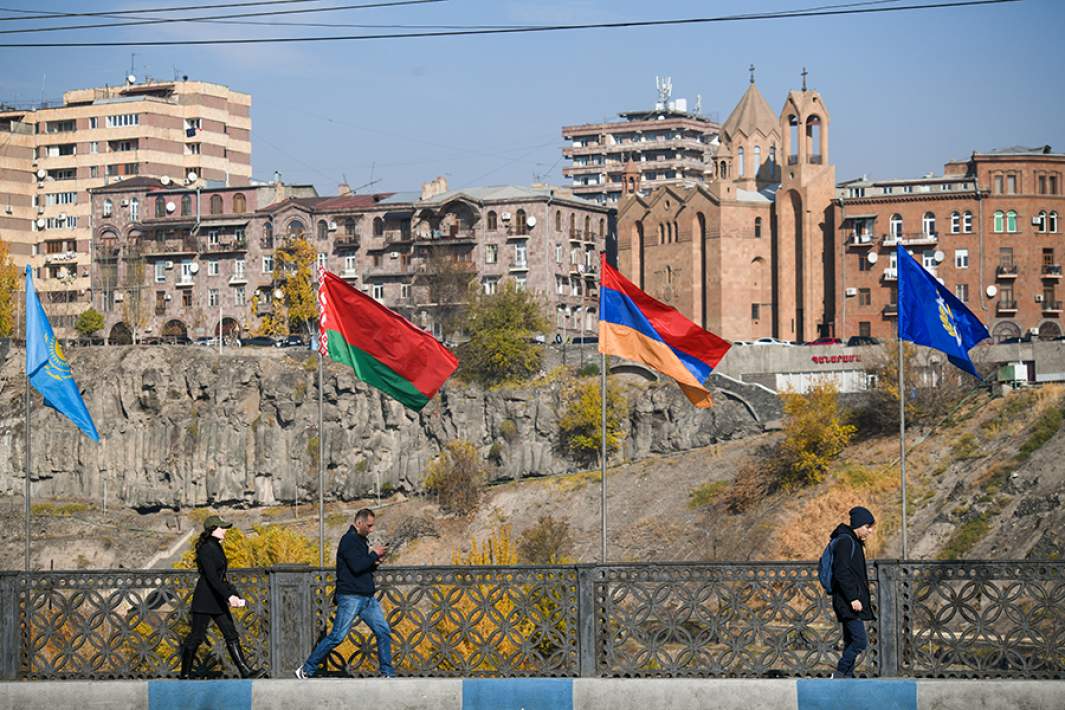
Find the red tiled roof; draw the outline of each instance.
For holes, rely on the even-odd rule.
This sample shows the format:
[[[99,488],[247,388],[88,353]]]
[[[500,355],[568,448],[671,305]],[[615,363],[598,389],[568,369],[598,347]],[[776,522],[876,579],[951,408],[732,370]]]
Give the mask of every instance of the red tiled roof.
[[[143,188],[161,188],[166,187],[156,178],[141,176],[136,176],[93,189],[94,192],[115,191],[120,191]]]
[[[272,213],[287,205],[294,204],[316,212],[322,212],[337,211],[366,208],[375,206],[378,202],[396,193],[377,193],[373,194],[357,194],[321,197],[289,198],[266,206],[257,211],[264,213]]]

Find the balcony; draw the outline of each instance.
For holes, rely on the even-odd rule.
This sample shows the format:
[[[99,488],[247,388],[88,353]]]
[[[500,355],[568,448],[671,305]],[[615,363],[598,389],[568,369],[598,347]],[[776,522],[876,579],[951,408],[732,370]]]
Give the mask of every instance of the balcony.
[[[569,241],[573,243],[580,244],[583,240],[583,231],[574,229],[569,231]]]
[[[1013,299],[1000,299],[996,304],[996,312],[999,314],[1013,314],[1017,312],[1018,308],[1017,301]]]
[[[338,237],[334,240],[334,250],[357,249],[361,246],[361,236],[357,235],[346,235]]]
[[[895,248],[898,244],[900,240],[899,236],[891,234],[885,234],[881,239],[881,246],[888,248]]]
[[[1055,279],[1060,280],[1062,276],[1062,267],[1058,264],[1043,264],[1041,270],[1041,278],[1046,279]]]
[[[247,241],[243,239],[233,239],[235,240],[221,241],[214,243],[209,243],[202,245],[201,250],[204,253],[217,253],[240,252],[247,251]]]
[[[426,242],[436,245],[437,244],[451,245],[456,244],[475,244],[477,241],[476,231],[472,228],[462,228],[444,231],[435,229],[427,236],[422,236],[418,237],[419,241]]]
[[[1042,306],[1042,312],[1045,314],[1058,314],[1062,312],[1062,301],[1058,300],[1050,300],[1044,299]]]
[[[882,310],[882,314],[886,317],[892,317],[897,316],[898,310],[897,303],[889,303],[884,306]]]
[[[385,230],[383,236],[385,244],[389,244],[403,242],[408,242],[412,239],[409,230],[402,230],[392,229],[390,230]]]
[[[922,232],[918,233],[904,234],[900,236],[899,241],[905,246],[919,246],[934,245],[938,243],[938,235],[934,233],[926,233]]]
[[[897,267],[888,267],[884,269],[881,278],[885,281],[897,281]]]
[[[1016,264],[1001,264],[996,267],[996,278],[1000,280],[1010,280],[1018,278],[1019,268]]]
[[[509,270],[511,272],[521,272],[529,270],[528,263],[525,261],[521,262],[517,262],[510,265]]]
[[[193,277],[191,276],[181,275],[176,283],[176,286],[182,288],[189,288],[194,286],[195,284]]]
[[[868,247],[873,245],[873,234],[852,234],[847,241],[847,246]]]
[[[70,263],[77,260],[78,254],[76,251],[65,251],[67,252],[62,252],[47,254],[45,259],[47,264],[60,263]]]
[[[197,241],[194,237],[188,236],[179,239],[159,240],[144,240],[140,242],[141,250],[142,254],[146,256],[185,255],[195,255],[198,251],[198,246]]]
[[[358,270],[354,268],[348,269],[347,268],[342,270],[339,274],[341,278],[346,279],[358,279]]]
[[[229,278],[228,283],[230,285],[242,285],[247,283],[247,278],[245,273],[238,273],[233,275]]]

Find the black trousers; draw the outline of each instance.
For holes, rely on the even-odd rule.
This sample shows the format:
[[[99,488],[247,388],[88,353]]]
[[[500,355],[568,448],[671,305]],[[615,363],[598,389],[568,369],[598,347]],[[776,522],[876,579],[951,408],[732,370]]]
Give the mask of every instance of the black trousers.
[[[182,644],[186,648],[195,651],[205,639],[208,624],[212,619],[221,632],[226,643],[240,640],[231,614],[228,610],[218,614],[212,614],[192,612],[191,631]]]

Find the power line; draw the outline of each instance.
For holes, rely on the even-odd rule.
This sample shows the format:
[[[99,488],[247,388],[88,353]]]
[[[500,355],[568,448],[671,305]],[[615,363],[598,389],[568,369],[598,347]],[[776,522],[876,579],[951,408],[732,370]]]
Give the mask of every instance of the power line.
[[[132,13],[142,14],[176,12],[204,9],[215,9],[258,6],[270,6],[290,4],[301,4],[313,2],[320,2],[324,0],[260,0],[251,2],[221,3],[205,5],[136,9],[132,10],[117,10],[90,12],[36,13],[31,10],[24,10],[16,8],[0,8],[1,11],[10,12],[27,13],[17,17],[0,17],[0,21],[23,21],[29,19],[48,19],[60,17],[83,17],[100,16],[107,17]]]
[[[961,0],[956,2],[928,3],[893,7],[812,11],[760,13],[756,14],[664,20],[626,21],[607,23],[561,24],[514,28],[459,30],[434,32],[391,33],[356,35],[301,37],[249,38],[186,40],[78,42],[0,43],[0,48],[47,48],[163,46],[189,46],[285,43],[406,39],[508,34],[537,33],[597,29],[616,29],[689,25],[759,20],[889,13],[933,9],[981,6],[1020,2],[1022,0]],[[417,0],[423,2],[435,2],[441,0]]]
[[[0,34],[19,34],[90,29],[111,29],[136,26],[167,24],[178,22],[194,22],[237,18],[330,12],[360,9],[418,5],[443,2],[448,0],[394,0],[387,2],[369,3],[331,7],[265,11],[184,18],[170,18],[146,19],[114,23],[71,25],[0,30]]]

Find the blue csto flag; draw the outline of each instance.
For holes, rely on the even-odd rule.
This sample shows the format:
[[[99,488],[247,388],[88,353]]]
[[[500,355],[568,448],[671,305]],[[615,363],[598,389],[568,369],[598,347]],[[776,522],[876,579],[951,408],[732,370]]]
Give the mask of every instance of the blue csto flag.
[[[99,442],[100,438],[74,379],[69,365],[65,358],[35,291],[31,275],[31,268],[27,264],[25,272],[26,310],[26,373],[30,383],[44,397],[44,403],[67,417],[92,439]]]
[[[951,363],[973,375],[979,377],[967,352],[979,342],[990,337],[986,327],[966,306],[910,255],[900,243],[896,253],[898,288],[898,336],[900,340],[906,340],[939,350],[946,354]]]

